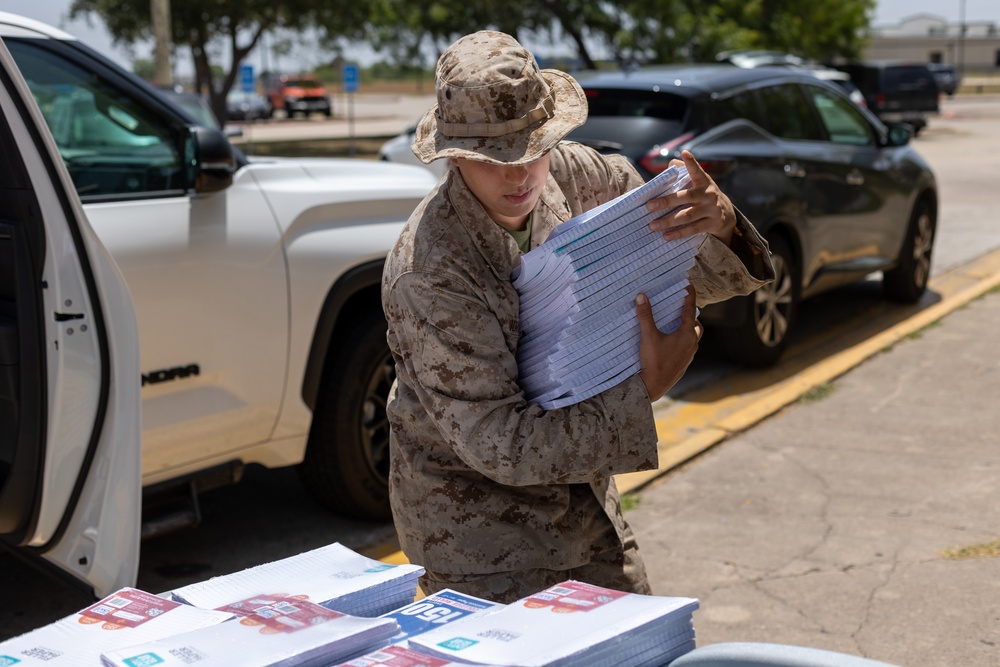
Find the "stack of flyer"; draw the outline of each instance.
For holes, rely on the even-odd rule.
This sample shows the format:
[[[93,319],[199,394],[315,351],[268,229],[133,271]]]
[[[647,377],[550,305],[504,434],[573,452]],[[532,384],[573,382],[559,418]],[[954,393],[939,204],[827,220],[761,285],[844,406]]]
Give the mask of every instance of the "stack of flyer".
[[[694,598],[641,595],[621,592],[571,580],[532,595],[496,611],[463,619],[409,638],[409,648],[443,660],[480,665],[516,665],[520,667],[596,667],[664,665],[695,648],[692,614],[699,605]]]
[[[340,664],[336,667],[469,667],[468,663],[458,663],[435,657],[409,649],[402,645],[396,644]]]
[[[195,608],[133,588],[123,588],[77,613],[9,640],[0,643],[0,665],[16,665],[23,667],[34,665],[58,666],[63,665],[100,665],[102,652],[203,628],[215,627],[235,617],[233,613]]]
[[[363,618],[346,615],[298,598],[278,595],[259,595],[219,608],[239,619],[161,639],[102,653],[101,658],[107,667],[179,666],[196,663],[201,667],[228,667],[235,664],[244,667],[313,667],[329,664],[356,656],[386,645],[400,629],[396,622],[385,618]]]
[[[392,640],[392,645],[372,652],[343,663],[337,667],[445,667],[456,664],[446,659],[437,658],[415,651],[407,646],[409,638],[460,620],[493,612],[502,609],[504,605],[447,589],[421,599],[382,616],[396,620],[401,630]]]
[[[424,569],[410,564],[391,565],[368,558],[337,543],[231,574],[219,576],[174,590],[171,594],[175,600],[199,607],[215,609],[259,595],[280,594],[306,599],[329,609],[354,616],[374,617],[412,602],[416,595],[418,577],[423,574]]]
[[[647,225],[668,211],[647,212],[645,204],[651,199],[683,189],[691,182],[685,167],[672,166],[641,187],[557,226],[545,243],[523,255],[511,278],[519,296],[521,336],[518,346],[519,381],[528,401],[550,410],[574,404],[614,386],[639,370],[639,327],[634,300],[640,291],[648,297],[658,329],[667,333],[676,330],[683,308],[688,277],[703,235],[672,241],[663,240],[661,232],[651,231]]]

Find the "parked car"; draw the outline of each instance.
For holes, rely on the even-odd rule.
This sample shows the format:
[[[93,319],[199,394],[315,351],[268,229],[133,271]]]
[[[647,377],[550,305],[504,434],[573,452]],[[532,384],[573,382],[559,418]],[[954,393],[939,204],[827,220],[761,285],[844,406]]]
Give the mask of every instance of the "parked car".
[[[867,103],[862,92],[853,82],[847,73],[837,69],[820,66],[804,66],[799,68],[802,72],[832,83],[841,88],[854,103],[861,107],[867,107]]]
[[[642,68],[632,72],[603,72],[580,78],[589,103],[589,119],[567,137],[603,152],[625,154],[647,180],[664,169],[687,148],[769,241],[778,278],[752,295],[703,308],[699,318],[715,331],[724,351],[733,359],[751,367],[774,364],[788,343],[800,301],[881,270],[886,297],[905,302],[916,302],[927,285],[938,210],[938,195],[934,173],[910,144],[910,128],[903,124],[886,126],[868,111],[853,104],[840,88],[816,77],[783,67],[741,68],[718,64]]]
[[[751,68],[765,66],[801,66],[807,64],[807,59],[789,53],[775,50],[730,50],[716,54],[716,62],[727,63],[746,68]]]
[[[261,77],[272,116],[276,110],[290,118],[300,114],[307,116],[314,112],[330,117],[332,113],[332,102],[324,87],[315,75],[306,73],[278,75],[266,73]]]
[[[439,178],[447,171],[448,160],[444,159],[436,160],[429,164],[425,164],[418,159],[411,149],[416,130],[416,124],[406,129],[398,135],[389,139],[381,145],[378,151],[378,158],[383,161],[417,165],[425,168]]]
[[[940,92],[950,96],[954,95],[961,83],[961,77],[957,72],[953,66],[940,63],[929,63],[927,66],[934,78]]]
[[[867,106],[864,96],[854,83],[846,72],[810,61],[791,54],[777,51],[730,51],[717,54],[717,60],[745,68],[782,66],[831,82],[841,87],[851,100],[860,106]]]
[[[0,118],[0,198],[4,203],[0,224],[0,543],[83,581],[100,596],[134,582],[140,533],[138,507],[143,507],[143,529],[150,532],[198,522],[197,493],[239,479],[244,465],[297,466],[304,485],[329,508],[360,518],[388,519],[388,429],[383,412],[393,374],[379,294],[383,261],[413,209],[437,182],[424,168],[352,159],[245,158],[216,128],[205,127],[152,86],[62,31],[33,20],[0,11]],[[138,335],[114,329],[101,284],[114,279],[116,264],[135,308]],[[55,178],[52,186],[30,195],[22,171],[12,162],[16,150],[42,153],[26,164]],[[127,410],[130,397],[141,399],[141,437],[136,417],[121,431],[102,421],[111,410]],[[67,217],[68,230],[45,235],[37,223],[51,215]],[[45,379],[62,372],[68,383],[58,393]],[[163,497],[184,501],[178,508],[157,503]],[[89,255],[76,263],[67,244]],[[105,448],[129,450],[120,461]],[[127,359],[138,347],[138,369]],[[45,122],[47,131],[22,126]]]
[[[234,121],[249,121],[269,118],[272,111],[267,101],[257,93],[237,90],[231,90],[226,96],[226,119]]]
[[[913,127],[914,134],[918,134],[926,127],[929,117],[939,113],[939,90],[933,75],[925,64],[900,61],[867,61],[838,65],[837,68],[847,72],[864,96],[869,109],[884,122],[905,122]]]

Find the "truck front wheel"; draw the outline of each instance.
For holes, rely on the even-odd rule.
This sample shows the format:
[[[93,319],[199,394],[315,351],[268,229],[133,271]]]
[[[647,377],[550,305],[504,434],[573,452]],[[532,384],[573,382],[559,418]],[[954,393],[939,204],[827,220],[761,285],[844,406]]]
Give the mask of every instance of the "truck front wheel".
[[[386,324],[381,311],[373,311],[359,318],[352,330],[330,354],[317,398],[306,454],[299,471],[303,484],[321,503],[336,513],[354,518],[379,521],[392,520],[388,497],[389,431],[386,408],[389,391],[395,377],[394,364],[386,342]]]

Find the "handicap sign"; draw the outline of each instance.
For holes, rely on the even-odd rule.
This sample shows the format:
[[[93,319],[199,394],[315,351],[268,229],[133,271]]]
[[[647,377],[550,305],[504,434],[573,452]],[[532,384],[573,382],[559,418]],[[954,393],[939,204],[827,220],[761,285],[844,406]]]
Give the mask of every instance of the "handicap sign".
[[[357,65],[353,64],[344,64],[342,71],[343,88],[345,92],[355,92],[358,90],[359,82],[359,70]]]
[[[254,91],[254,80],[253,65],[240,65],[239,69],[240,91],[249,93]]]

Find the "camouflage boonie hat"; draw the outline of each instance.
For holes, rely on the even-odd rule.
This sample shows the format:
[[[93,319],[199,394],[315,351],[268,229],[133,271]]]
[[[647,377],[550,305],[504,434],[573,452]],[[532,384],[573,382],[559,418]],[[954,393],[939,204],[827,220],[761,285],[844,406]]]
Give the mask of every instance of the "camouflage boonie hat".
[[[553,69],[539,70],[535,58],[510,35],[493,31],[480,31],[459,39],[440,56],[436,70],[437,103],[420,120],[412,147],[414,153],[424,164],[445,157],[460,157],[489,163],[515,166],[533,162],[550,150],[571,130],[583,124],[587,116],[587,102],[581,87],[569,74]]]

